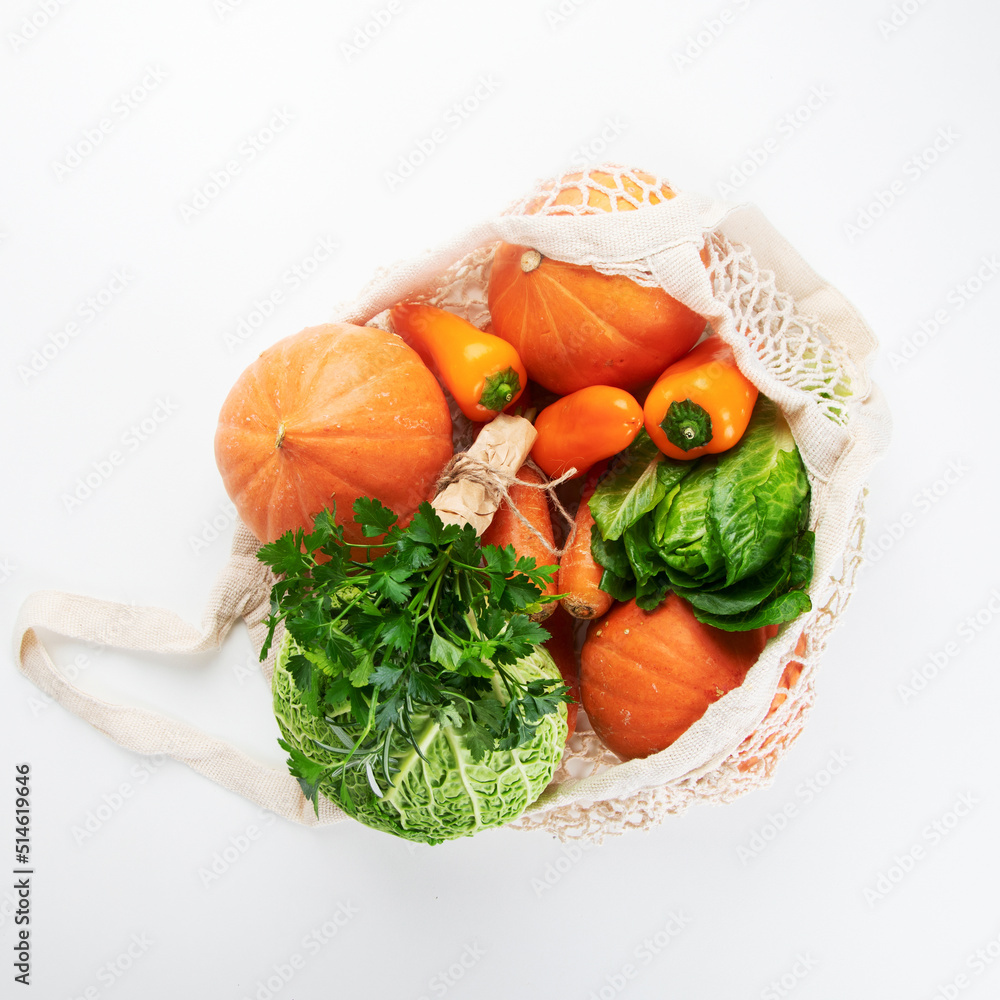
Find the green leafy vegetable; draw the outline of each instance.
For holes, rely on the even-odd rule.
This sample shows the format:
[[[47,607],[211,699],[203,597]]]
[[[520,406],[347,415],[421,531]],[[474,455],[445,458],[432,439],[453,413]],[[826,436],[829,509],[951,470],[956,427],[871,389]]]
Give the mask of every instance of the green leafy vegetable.
[[[774,559],[798,531],[801,506],[808,500],[809,486],[805,470],[787,424],[778,409],[770,400],[760,398],[747,429],[737,446],[720,456],[710,501],[710,513],[725,555],[727,585],[760,570]]]
[[[379,540],[376,549],[347,543],[329,511],[316,515],[313,532],[290,532],[260,549],[259,558],[285,577],[273,586],[267,636],[261,655],[265,658],[281,621],[287,633],[281,652],[281,673],[291,687],[281,703],[295,705],[296,720],[282,726],[290,770],[317,808],[320,787],[336,797],[348,810],[356,811],[367,794],[380,801],[396,794],[396,776],[425,759],[431,726],[458,744],[466,768],[487,767],[489,755],[524,748],[566,716],[562,704],[570,699],[557,669],[526,674],[522,664],[549,635],[523,613],[539,602],[549,574],[530,558],[516,558],[512,547],[481,546],[472,526],[445,525],[428,503],[422,505],[405,528],[398,527],[395,514],[376,500],[361,498],[353,509],[365,537]]]
[[[605,479],[590,501],[591,511],[603,538],[610,541],[620,538],[626,528],[655,507],[672,487],[676,485],[689,471],[690,463],[673,461],[659,451],[643,428],[620,458],[613,475]]]
[[[526,690],[525,714],[540,715],[530,741],[519,747],[495,747],[491,733],[502,725],[507,710],[501,697],[486,697],[470,704],[461,701],[435,709],[417,702],[409,716],[413,741],[394,731],[380,758],[374,752],[374,741],[370,740],[351,758],[355,766],[343,767],[362,730],[346,706],[323,718],[308,710],[286,664],[294,652],[293,640],[286,638],[276,664],[273,684],[275,712],[291,768],[305,794],[314,799],[320,793],[339,803],[361,823],[406,839],[433,844],[503,824],[519,816],[545,789],[560,761],[566,737],[565,712],[543,712],[548,687],[559,678],[559,670],[543,647],[509,668]]]
[[[620,472],[600,483],[590,502],[596,521],[591,541],[594,558],[605,569],[600,586],[621,601],[634,598],[641,609],[653,610],[671,590],[690,601],[699,620],[729,630],[744,630],[790,620],[811,607],[806,591],[812,576],[814,536],[808,529],[809,483],[801,458],[779,409],[769,400],[759,396],[750,424],[739,443],[728,451],[687,462],[675,462],[660,455],[650,441],[637,439],[619,463]]]

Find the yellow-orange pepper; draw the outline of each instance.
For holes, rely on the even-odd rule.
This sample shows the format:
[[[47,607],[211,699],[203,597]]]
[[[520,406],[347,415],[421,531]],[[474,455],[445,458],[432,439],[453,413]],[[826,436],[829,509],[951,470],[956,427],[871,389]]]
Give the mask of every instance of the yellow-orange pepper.
[[[489,421],[519,397],[527,382],[527,374],[515,348],[497,336],[480,330],[459,316],[426,304],[403,303],[391,308],[390,317],[394,330],[411,346],[444,384],[466,416],[472,421]]]
[[[731,348],[715,335],[698,345],[683,358],[666,369],[649,392],[643,408],[645,429],[660,450],[670,458],[683,460],[724,451],[736,444],[745,432],[759,391],[738,369]]]

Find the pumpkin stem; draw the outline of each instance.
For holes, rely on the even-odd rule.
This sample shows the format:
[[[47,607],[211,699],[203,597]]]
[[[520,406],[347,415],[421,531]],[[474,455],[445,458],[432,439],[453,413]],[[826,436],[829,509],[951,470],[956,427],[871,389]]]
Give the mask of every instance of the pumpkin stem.
[[[281,422],[278,427],[274,448],[279,449],[282,445],[285,434],[285,424]]]
[[[529,249],[522,254],[520,261],[521,270],[525,273],[529,273],[534,270],[540,265],[542,258],[540,252],[534,249]]]

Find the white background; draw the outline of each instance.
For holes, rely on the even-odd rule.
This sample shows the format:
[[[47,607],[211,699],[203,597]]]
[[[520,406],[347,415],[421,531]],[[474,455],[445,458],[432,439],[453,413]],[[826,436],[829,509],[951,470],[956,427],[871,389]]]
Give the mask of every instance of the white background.
[[[1000,989],[998,732],[996,491],[997,237],[997,5],[987,0],[886,0],[624,3],[512,0],[502,4],[243,0],[118,3],[8,0],[0,16],[0,251],[2,514],[0,592],[6,634],[27,594],[43,587],[171,608],[193,623],[228,551],[231,528],[200,548],[225,500],[211,451],[217,410],[235,377],[269,342],[325,319],[382,265],[438,243],[584,157],[630,163],[667,176],[677,187],[756,202],[813,266],[859,306],[884,345],[875,373],[894,410],[894,445],[871,479],[869,565],[822,666],[815,711],[772,785],[724,808],[697,807],[653,830],[570,855],[550,836],[503,830],[435,848],[416,847],[350,824],[314,831],[273,819],[180,765],[132,756],[40,695],[5,657],[0,714],[0,872],[13,868],[13,764],[33,765],[32,987],[13,984],[12,875],[0,879],[0,996],[139,998],[542,997],[990,997]],[[177,660],[52,643],[61,664],[81,656],[78,683],[101,695],[172,712],[281,767],[266,691],[242,628],[215,654]],[[85,502],[68,508],[65,495],[115,448],[126,458]],[[339,247],[297,291],[281,281],[324,237]],[[234,158],[241,168],[208,207],[186,219],[182,209]],[[249,338],[226,346],[258,301],[284,286],[285,298]],[[388,177],[436,128],[446,137],[402,183]],[[252,161],[239,150],[280,112],[290,121]],[[118,274],[128,282],[89,323],[85,304]],[[643,947],[674,915],[685,925],[651,961]],[[214,881],[203,876],[234,841],[250,847]],[[171,410],[144,442],[126,444],[131,425]],[[106,118],[112,128],[76,162],[69,152]],[[439,976],[465,956],[468,967],[451,986]],[[462,118],[449,109],[467,99],[478,106]],[[830,780],[832,754],[849,760]]]

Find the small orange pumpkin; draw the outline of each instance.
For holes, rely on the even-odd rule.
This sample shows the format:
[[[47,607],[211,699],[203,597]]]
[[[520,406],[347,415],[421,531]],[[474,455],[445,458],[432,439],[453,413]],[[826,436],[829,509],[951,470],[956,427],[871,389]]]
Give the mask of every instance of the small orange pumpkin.
[[[646,757],[671,745],[706,712],[708,706],[742,683],[746,675],[757,660],[773,630],[729,632],[699,622],[687,602],[672,592],[656,610],[645,613],[632,601],[616,605],[607,616],[592,623],[581,653],[581,702],[594,730],[605,745],[624,760]]]
[[[705,327],[705,320],[659,288],[640,285],[624,275],[604,275],[593,268],[545,258],[529,247],[501,243],[494,256],[488,286],[488,301],[494,332],[515,347],[532,379],[561,396],[590,385],[602,384],[632,390],[656,378],[695,344]],[[565,175],[523,206],[523,214],[567,215],[632,210],[643,203],[653,205],[676,196],[669,186],[642,172],[620,168]]]
[[[798,683],[804,668],[802,663],[792,659],[785,666],[776,691],[764,721],[775,714]],[[770,757],[787,748],[787,746],[797,738],[801,730],[793,727],[790,732],[776,732],[766,737],[761,745],[760,750],[764,757]],[[745,759],[739,763],[738,767],[741,773],[758,767],[761,761],[760,757],[754,756]],[[800,656],[805,656],[808,649],[804,632],[796,644],[795,653]],[[745,743],[754,738],[752,733]]]
[[[329,324],[308,328],[269,347],[242,373],[223,404],[215,440],[216,460],[228,494],[244,522],[262,542],[272,541],[289,529],[312,527],[314,514],[336,503],[336,521],[345,526],[345,540],[357,543],[365,541],[353,519],[352,503],[361,495],[377,498],[405,521],[430,494],[436,478],[452,454],[451,420],[442,389],[421,360],[400,338],[378,329],[341,324]]]

